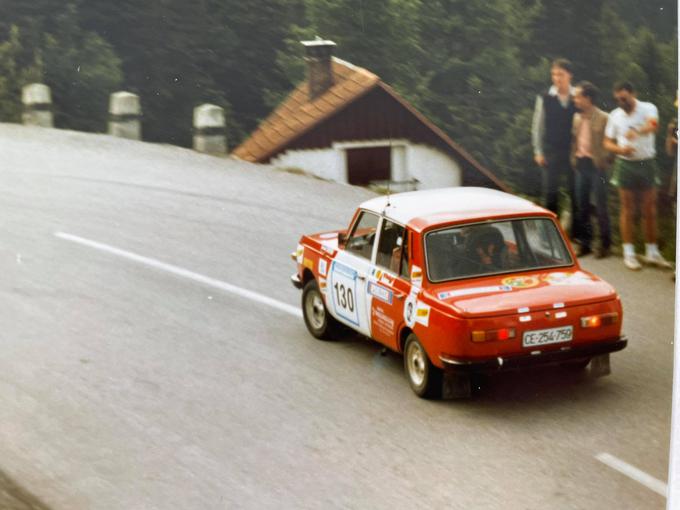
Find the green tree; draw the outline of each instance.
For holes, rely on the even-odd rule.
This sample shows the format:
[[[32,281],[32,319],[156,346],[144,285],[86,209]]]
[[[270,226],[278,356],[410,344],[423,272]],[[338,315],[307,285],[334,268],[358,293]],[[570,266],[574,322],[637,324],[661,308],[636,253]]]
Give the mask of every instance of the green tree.
[[[53,0],[41,0],[34,2],[19,2],[15,0],[0,0],[0,41],[5,41],[3,65],[6,88],[12,94],[17,105],[8,117],[17,120],[16,108],[20,108],[20,88],[27,83],[37,81],[44,83],[51,87],[55,113],[55,124],[60,127],[92,131],[103,131],[106,125],[108,95],[118,87],[122,79],[120,63],[111,46],[96,34],[82,29],[78,22],[77,3],[62,4]]]
[[[260,120],[266,117],[274,106],[271,99],[289,91],[293,85],[278,62],[277,57],[286,47],[285,39],[291,24],[301,13],[301,3],[297,1],[275,0],[260,0],[253,5],[238,0],[218,1],[219,8],[214,11],[221,25],[229,27],[235,38],[235,44],[222,46],[217,53],[223,64],[218,66],[217,82],[223,87],[232,104],[234,113],[245,136],[256,127]]]
[[[363,0],[306,0],[305,5],[311,31],[323,38],[332,40],[338,44],[337,55],[354,64],[368,69],[411,99],[415,98],[420,79],[416,66],[425,53],[421,51],[417,19],[423,4],[418,0],[389,0],[382,2],[367,2]]]
[[[17,62],[17,57],[21,50],[18,27],[14,26],[10,30],[8,39],[0,44],[0,121],[7,122],[16,122],[20,121],[21,111],[21,105],[19,100],[21,79]]]
[[[44,82],[52,88],[56,125],[84,131],[105,131],[107,116],[109,95],[118,89],[122,81],[122,74],[120,61],[111,46],[95,33],[81,30],[78,25],[76,7],[71,4],[61,13],[54,17],[52,32],[45,34],[42,46]]]
[[[601,43],[599,38],[601,13],[605,0],[574,0],[567,2],[556,0],[543,0],[536,8],[536,14],[529,25],[530,36],[523,46],[523,60],[530,65],[535,64],[545,58],[550,60],[560,57],[570,59],[574,64],[575,77],[579,79],[587,75],[589,80],[595,82],[599,81],[599,73],[602,67],[602,56],[597,49]]]
[[[522,10],[518,1],[494,0],[482,4],[460,0],[436,0],[422,5],[419,12],[420,44],[428,50],[420,64],[420,74],[426,78],[426,86],[422,87],[420,104],[431,118],[484,164],[496,170],[506,179],[517,180],[519,176],[512,175],[512,162],[519,148],[508,140],[516,141],[517,118],[527,105],[533,74],[522,65],[519,48],[525,41],[528,23],[532,20],[534,9]]]
[[[608,1],[628,27],[634,30],[641,27],[647,27],[662,40],[671,40],[677,38],[678,3],[674,0],[656,0],[652,2],[636,0],[608,0]]]
[[[82,10],[84,26],[106,36],[121,57],[125,78],[124,87],[140,95],[144,114],[143,126],[145,139],[187,145],[191,142],[191,112],[194,107],[207,101],[226,108],[230,145],[237,143],[270,111],[265,99],[269,93],[289,87],[289,83],[276,64],[276,54],[283,46],[290,8],[285,0],[261,0],[254,4],[231,0],[204,0],[193,4],[180,0],[163,0],[156,2],[141,0],[122,0],[115,4],[102,0],[89,0]]]
[[[124,76],[122,88],[139,95],[143,113],[142,123],[144,140],[189,145],[191,141],[192,108],[204,102],[211,102],[227,108],[228,104],[212,79],[209,40],[219,38],[205,2],[194,4],[170,0],[155,2],[146,2],[142,0],[122,0],[116,3],[93,0],[82,6],[81,18],[84,26],[105,36],[121,57]]]

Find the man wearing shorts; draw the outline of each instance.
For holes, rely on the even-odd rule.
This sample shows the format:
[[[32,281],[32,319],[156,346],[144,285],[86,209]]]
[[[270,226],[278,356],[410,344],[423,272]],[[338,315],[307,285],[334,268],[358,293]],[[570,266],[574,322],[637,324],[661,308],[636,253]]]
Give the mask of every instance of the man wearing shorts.
[[[611,183],[619,188],[620,208],[620,230],[623,243],[624,265],[631,270],[638,270],[642,267],[635,254],[633,242],[633,222],[637,191],[640,197],[646,252],[642,260],[651,265],[666,268],[672,267],[670,263],[663,258],[657,247],[657,210],[656,197],[659,180],[656,162],[655,135],[658,129],[658,112],[656,106],[651,103],[637,100],[633,86],[628,82],[619,82],[614,87],[614,97],[619,107],[610,113],[605,132],[604,148],[615,154],[616,158]]]

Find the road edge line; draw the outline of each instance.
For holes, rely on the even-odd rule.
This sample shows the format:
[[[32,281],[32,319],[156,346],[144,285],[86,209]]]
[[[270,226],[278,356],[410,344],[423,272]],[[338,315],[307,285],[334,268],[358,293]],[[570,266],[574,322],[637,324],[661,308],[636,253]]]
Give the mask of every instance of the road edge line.
[[[595,455],[596,459],[613,469],[643,485],[649,489],[666,498],[668,493],[668,488],[667,484],[650,475],[630,464],[606,452],[602,452]]]
[[[130,260],[157,269],[227,292],[277,309],[297,317],[303,317],[300,309],[265,295],[213,278],[149,257],[125,250],[106,244],[63,232],[57,231],[53,235],[60,239],[76,243]]]

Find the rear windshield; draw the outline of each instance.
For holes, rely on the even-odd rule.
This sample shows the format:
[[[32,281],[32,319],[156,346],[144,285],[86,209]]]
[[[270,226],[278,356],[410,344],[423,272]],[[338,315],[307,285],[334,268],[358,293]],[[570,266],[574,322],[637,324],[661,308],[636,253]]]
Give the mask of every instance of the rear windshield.
[[[506,273],[572,265],[572,259],[561,235],[553,221],[547,218],[528,218],[453,227],[428,233],[425,237],[425,243],[428,277],[430,281],[436,282],[491,274]]]

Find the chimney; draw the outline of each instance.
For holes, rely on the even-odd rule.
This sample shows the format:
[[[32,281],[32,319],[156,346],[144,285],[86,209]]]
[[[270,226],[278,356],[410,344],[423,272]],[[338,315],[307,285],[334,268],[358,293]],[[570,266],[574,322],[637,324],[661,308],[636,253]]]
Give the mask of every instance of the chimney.
[[[315,40],[309,41],[301,41],[306,50],[306,54],[305,59],[307,63],[310,100],[314,100],[330,88],[334,84],[331,59],[333,49],[336,45],[333,41],[323,40],[317,36]]]

